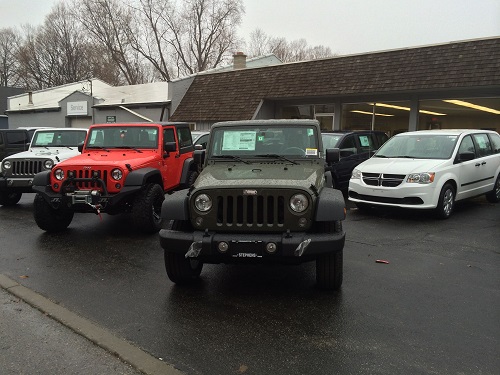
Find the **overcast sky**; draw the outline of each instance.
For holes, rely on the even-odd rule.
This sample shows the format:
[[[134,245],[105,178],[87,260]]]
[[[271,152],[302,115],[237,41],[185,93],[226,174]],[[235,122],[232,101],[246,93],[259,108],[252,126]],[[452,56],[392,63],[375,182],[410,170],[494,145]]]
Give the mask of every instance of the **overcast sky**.
[[[244,0],[246,11],[240,31],[240,35],[247,40],[251,32],[258,28],[262,29],[267,35],[275,37],[284,37],[289,41],[304,38],[310,46],[323,45],[331,48],[332,52],[341,55],[425,45],[443,43],[460,40],[500,36],[500,0],[307,0]],[[18,26],[24,23],[40,25],[57,0],[0,0],[0,28]]]

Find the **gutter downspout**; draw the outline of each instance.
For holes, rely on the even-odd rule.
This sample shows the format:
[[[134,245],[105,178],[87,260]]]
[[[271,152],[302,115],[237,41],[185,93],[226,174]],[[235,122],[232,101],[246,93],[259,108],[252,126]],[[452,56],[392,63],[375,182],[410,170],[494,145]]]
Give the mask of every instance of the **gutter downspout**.
[[[117,106],[120,108],[127,111],[132,114],[138,117],[150,122],[154,122],[154,121],[132,110],[123,106]]]

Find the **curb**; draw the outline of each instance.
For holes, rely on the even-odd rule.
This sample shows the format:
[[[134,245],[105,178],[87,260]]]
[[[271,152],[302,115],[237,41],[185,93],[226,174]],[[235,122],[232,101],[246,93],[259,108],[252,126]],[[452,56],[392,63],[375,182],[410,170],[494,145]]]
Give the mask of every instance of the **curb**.
[[[4,275],[0,273],[0,287],[19,298],[28,304],[82,336],[93,342],[93,343],[116,356],[136,369],[148,375],[184,375],[184,373],[178,370],[172,365],[162,361],[154,357],[137,347],[124,340],[117,337],[107,330],[55,303]]]

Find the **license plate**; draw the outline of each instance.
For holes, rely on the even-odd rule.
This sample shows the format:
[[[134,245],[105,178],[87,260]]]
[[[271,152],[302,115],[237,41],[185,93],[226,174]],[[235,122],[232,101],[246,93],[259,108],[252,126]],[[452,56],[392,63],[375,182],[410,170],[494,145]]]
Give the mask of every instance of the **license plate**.
[[[231,251],[232,257],[239,258],[262,258],[262,251],[263,241],[233,241],[229,243]]]

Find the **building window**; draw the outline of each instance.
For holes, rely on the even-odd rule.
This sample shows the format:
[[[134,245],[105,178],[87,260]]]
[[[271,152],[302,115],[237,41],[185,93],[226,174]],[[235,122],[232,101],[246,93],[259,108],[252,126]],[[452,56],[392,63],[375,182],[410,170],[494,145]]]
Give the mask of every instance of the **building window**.
[[[420,109],[418,127],[419,130],[435,129],[464,129],[468,128],[479,129],[487,129],[500,131],[500,98],[450,98],[452,99],[432,100],[421,100],[419,104]]]
[[[410,101],[389,102],[385,101],[383,102],[369,102],[344,104],[342,107],[342,113],[341,126],[342,130],[380,130],[385,132],[390,136],[402,132],[407,131],[409,126]]]

